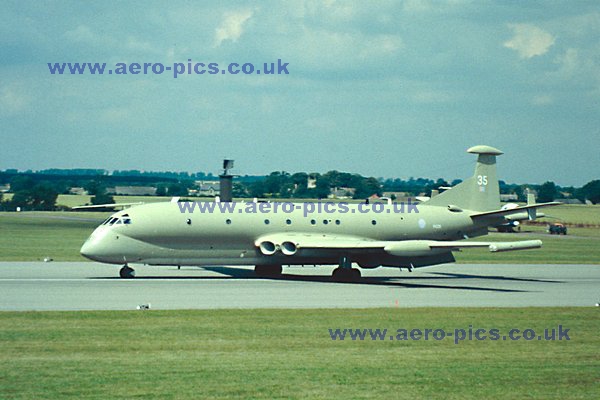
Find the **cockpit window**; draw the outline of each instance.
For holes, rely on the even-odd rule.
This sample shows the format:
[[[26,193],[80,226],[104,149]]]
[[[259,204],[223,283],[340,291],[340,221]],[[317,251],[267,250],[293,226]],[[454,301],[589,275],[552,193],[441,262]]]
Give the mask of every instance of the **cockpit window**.
[[[106,220],[104,221],[102,225],[108,225],[110,226],[115,225],[126,224],[130,224],[133,222],[132,221],[128,214],[125,214],[119,217],[110,217]]]

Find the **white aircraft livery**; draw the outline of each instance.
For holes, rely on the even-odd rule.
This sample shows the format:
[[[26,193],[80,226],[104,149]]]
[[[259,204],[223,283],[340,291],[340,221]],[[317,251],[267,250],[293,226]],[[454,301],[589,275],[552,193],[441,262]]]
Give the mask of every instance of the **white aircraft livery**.
[[[556,202],[531,204],[502,209],[500,205],[498,180],[496,176],[496,159],[502,152],[490,146],[479,145],[468,149],[469,153],[478,154],[474,175],[460,184],[420,204],[383,203],[369,204],[345,203],[276,203],[230,202],[217,203],[169,202],[137,205],[113,214],[93,232],[81,248],[81,254],[89,259],[105,263],[121,264],[120,277],[131,278],[136,275],[130,264],[189,266],[224,265],[228,266],[253,265],[258,276],[276,276],[282,274],[282,265],[339,265],[333,272],[333,280],[348,281],[360,279],[360,271],[354,264],[361,268],[396,267],[411,269],[456,261],[452,252],[465,248],[483,247],[495,252],[539,248],[542,241],[490,242],[468,241],[463,239],[486,235],[489,228],[524,219],[535,219],[537,208],[561,204]]]

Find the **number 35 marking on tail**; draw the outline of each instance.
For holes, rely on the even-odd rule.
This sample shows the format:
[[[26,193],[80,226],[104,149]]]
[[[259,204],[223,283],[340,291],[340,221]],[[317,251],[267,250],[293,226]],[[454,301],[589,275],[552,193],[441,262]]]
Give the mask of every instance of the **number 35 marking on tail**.
[[[478,185],[483,186],[487,185],[488,182],[487,177],[486,175],[478,175],[477,177],[477,181]]]

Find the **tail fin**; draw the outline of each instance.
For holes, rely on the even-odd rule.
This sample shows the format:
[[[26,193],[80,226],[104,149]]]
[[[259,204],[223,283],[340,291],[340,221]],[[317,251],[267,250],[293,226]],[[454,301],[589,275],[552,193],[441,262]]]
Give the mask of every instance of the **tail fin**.
[[[535,193],[534,195],[528,188],[527,191],[527,205],[532,205],[536,203]],[[529,220],[536,220],[537,216],[537,210],[534,208],[532,208],[527,210]]]
[[[479,145],[469,148],[467,151],[478,155],[475,171],[473,176],[450,189],[430,199],[425,204],[430,205],[446,207],[450,205],[457,206],[464,209],[479,211],[487,211],[500,209],[499,185],[496,173],[496,156],[503,154],[501,151],[492,147],[483,145]]]

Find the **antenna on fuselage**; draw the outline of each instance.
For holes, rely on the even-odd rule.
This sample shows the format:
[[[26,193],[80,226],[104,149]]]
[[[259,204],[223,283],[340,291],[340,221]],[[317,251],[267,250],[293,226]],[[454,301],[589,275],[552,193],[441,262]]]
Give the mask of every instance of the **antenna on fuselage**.
[[[229,171],[234,167],[234,160],[228,159],[223,159],[223,174],[219,175],[220,183],[220,202],[232,202],[232,183],[233,175],[231,175]]]

